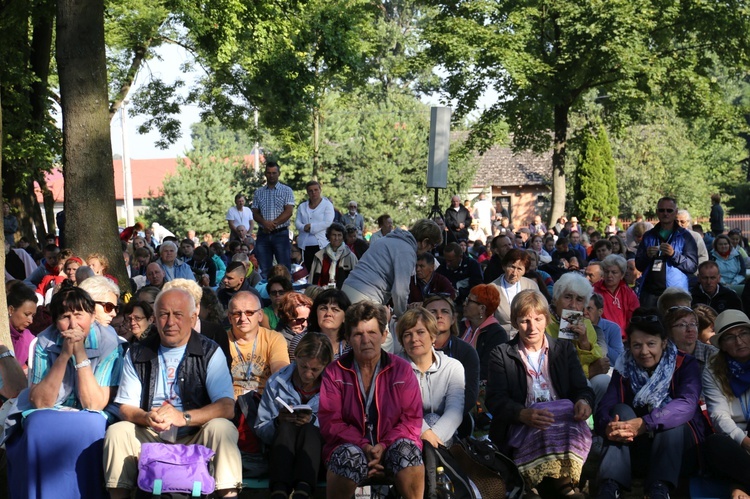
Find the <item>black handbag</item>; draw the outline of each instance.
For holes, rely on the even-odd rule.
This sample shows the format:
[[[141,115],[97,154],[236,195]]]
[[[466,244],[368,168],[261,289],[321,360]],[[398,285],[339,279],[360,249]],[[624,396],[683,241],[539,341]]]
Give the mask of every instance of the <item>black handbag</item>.
[[[460,467],[467,472],[469,478],[477,486],[482,497],[493,498],[522,499],[525,491],[525,483],[514,461],[503,454],[488,440],[479,440],[471,437],[455,441],[450,450],[452,455]]]
[[[435,448],[428,442],[423,440],[423,458],[425,470],[425,493],[424,497],[427,499],[436,499],[439,497],[437,487],[437,468],[442,467],[444,472],[451,481],[453,486],[453,499],[478,499],[478,490],[471,482],[467,474],[459,465],[456,460],[452,455],[448,448],[442,445]]]

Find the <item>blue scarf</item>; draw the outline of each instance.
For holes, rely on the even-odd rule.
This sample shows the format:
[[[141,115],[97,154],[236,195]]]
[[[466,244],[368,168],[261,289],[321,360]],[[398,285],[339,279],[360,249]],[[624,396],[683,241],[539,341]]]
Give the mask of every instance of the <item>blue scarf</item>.
[[[740,363],[727,355],[727,360],[729,375],[729,383],[734,395],[738,398],[750,389],[750,360],[744,363]]]
[[[661,408],[672,400],[669,394],[670,385],[676,367],[677,347],[669,340],[656,369],[649,378],[648,372],[635,362],[632,353],[628,350],[618,358],[615,368],[622,376],[630,381],[631,387],[635,395],[633,402],[633,407],[646,406],[651,410]]]

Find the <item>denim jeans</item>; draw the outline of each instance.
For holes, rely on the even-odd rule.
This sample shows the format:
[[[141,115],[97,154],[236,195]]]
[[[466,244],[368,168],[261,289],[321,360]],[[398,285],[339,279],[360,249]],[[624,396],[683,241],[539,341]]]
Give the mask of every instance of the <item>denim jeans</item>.
[[[256,239],[256,244],[254,252],[261,268],[261,274],[265,279],[273,264],[274,256],[277,263],[291,269],[291,245],[288,230],[282,230],[271,234],[263,232],[259,232]]]

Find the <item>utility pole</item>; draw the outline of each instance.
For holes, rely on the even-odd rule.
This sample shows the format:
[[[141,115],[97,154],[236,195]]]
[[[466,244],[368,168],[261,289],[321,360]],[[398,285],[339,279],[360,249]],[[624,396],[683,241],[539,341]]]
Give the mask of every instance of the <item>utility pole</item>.
[[[124,205],[126,223],[126,227],[134,226],[134,208],[132,186],[132,177],[128,147],[126,120],[126,106],[129,101],[125,99],[120,110],[122,137],[122,149],[123,183]]]

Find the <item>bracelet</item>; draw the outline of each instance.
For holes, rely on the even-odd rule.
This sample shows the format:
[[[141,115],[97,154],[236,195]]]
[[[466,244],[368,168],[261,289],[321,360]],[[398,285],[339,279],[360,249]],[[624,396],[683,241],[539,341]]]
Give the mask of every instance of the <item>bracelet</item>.
[[[15,357],[14,352],[10,350],[9,350],[1,354],[0,355],[0,359],[6,358],[9,357]]]
[[[85,359],[85,360],[77,364],[75,364],[75,369],[78,370],[80,369],[91,365],[91,363],[90,359]]]

